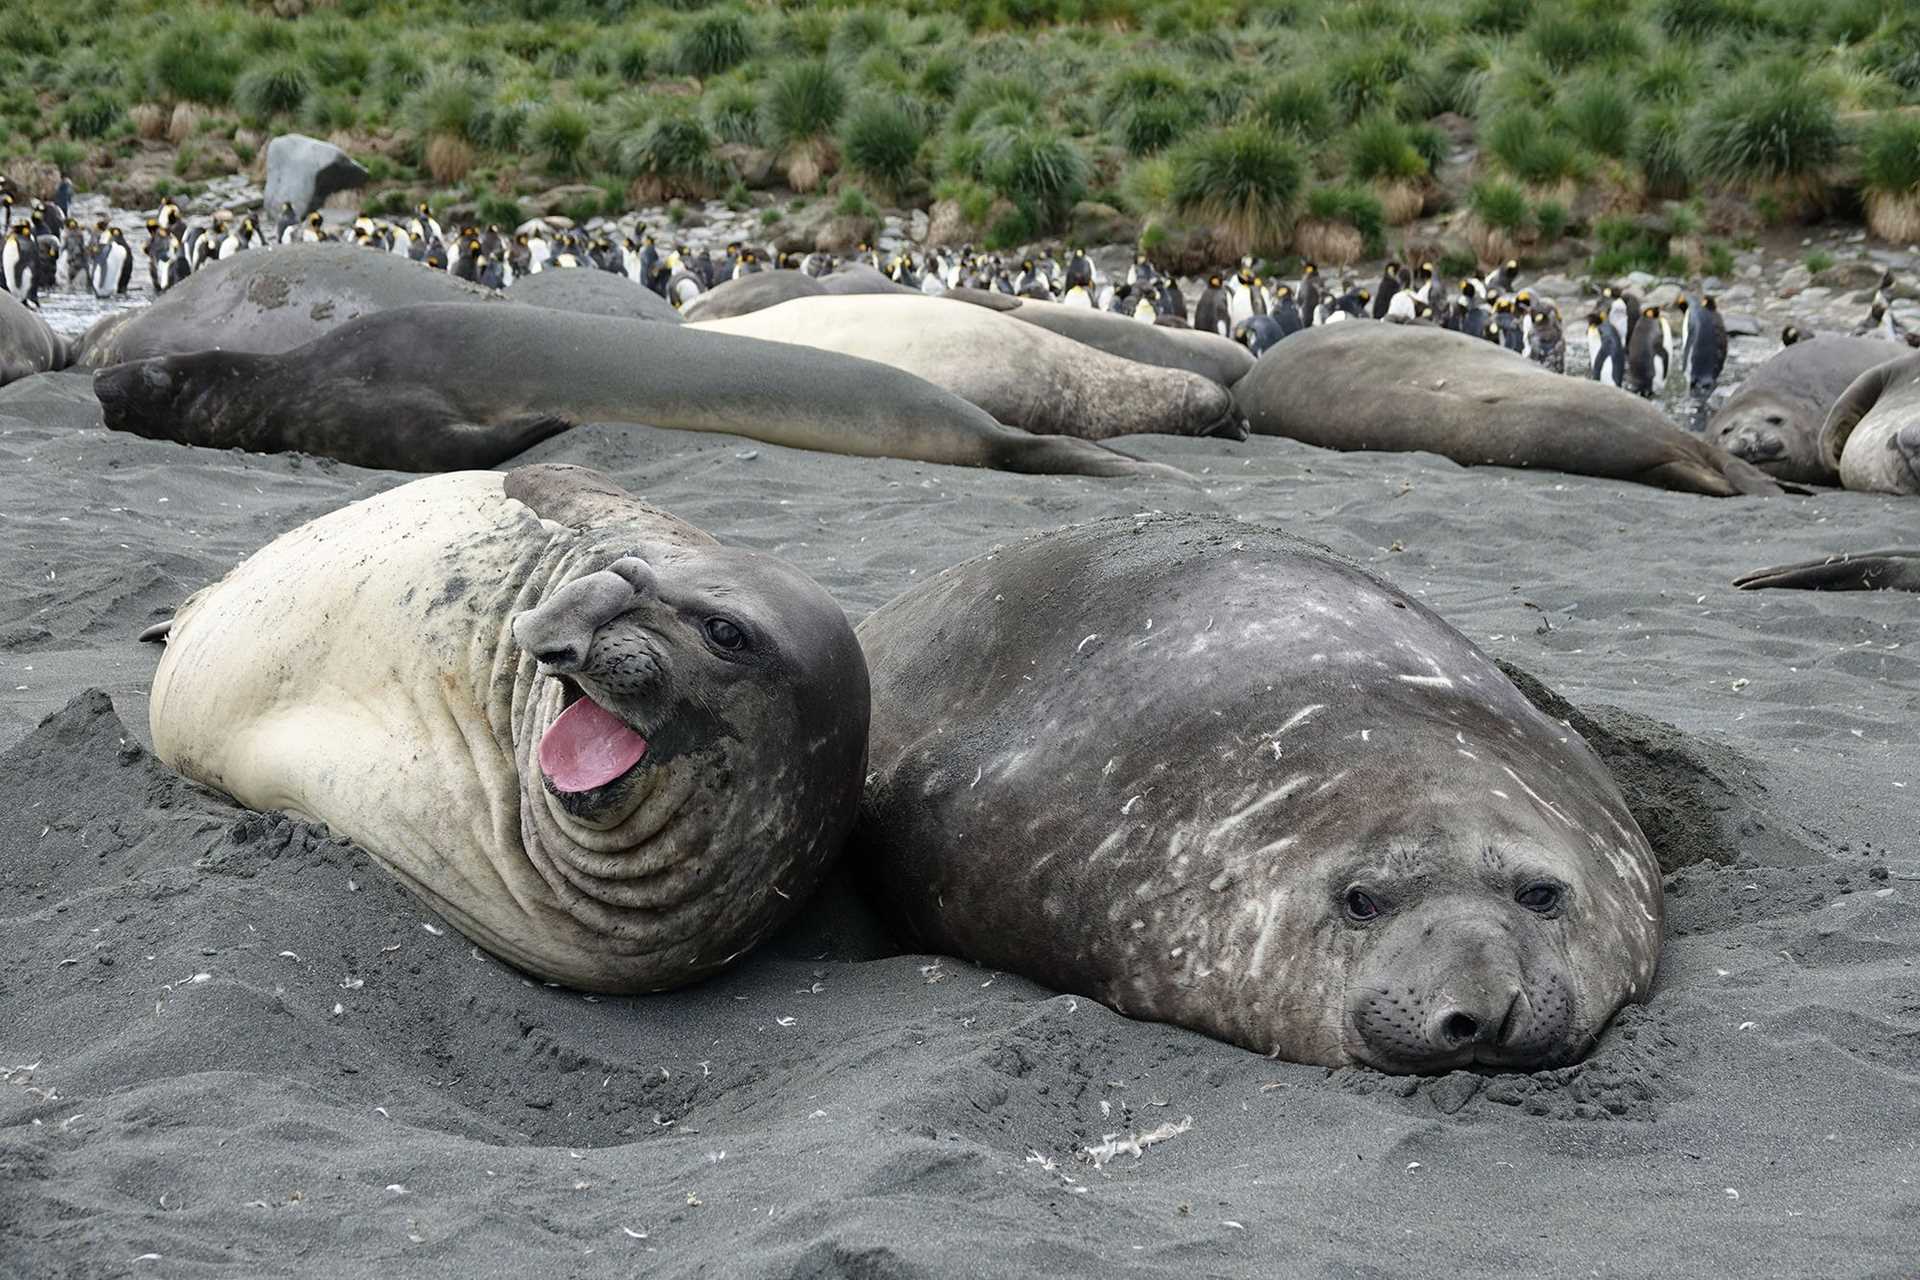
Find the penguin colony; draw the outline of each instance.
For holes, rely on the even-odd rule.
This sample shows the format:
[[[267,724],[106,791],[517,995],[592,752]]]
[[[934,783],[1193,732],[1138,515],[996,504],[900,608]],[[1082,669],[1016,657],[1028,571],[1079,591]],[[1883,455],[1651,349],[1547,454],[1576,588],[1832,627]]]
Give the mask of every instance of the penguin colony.
[[[1080,248],[1069,249],[1064,265],[1050,254],[1011,260],[962,247],[887,254],[861,243],[852,259],[878,270],[895,283],[934,296],[960,286],[1124,314],[1142,323],[1200,329],[1239,342],[1257,357],[1288,336],[1310,326],[1362,319],[1446,328],[1503,346],[1557,372],[1570,372],[1560,309],[1518,285],[1519,263],[1510,259],[1483,277],[1468,277],[1446,290],[1432,263],[1387,262],[1378,284],[1331,283],[1308,261],[1292,284],[1261,276],[1248,256],[1233,269],[1210,272],[1190,309],[1179,281],[1138,252],[1122,278],[1111,278]],[[272,216],[220,211],[193,221],[168,197],[146,221],[145,270],[154,292],[162,293],[210,262],[278,245],[343,241],[406,258],[483,287],[504,288],[519,276],[557,269],[592,268],[624,276],[680,308],[723,282],[769,269],[794,269],[815,277],[832,273],[846,261],[824,253],[792,254],[730,242],[720,257],[679,244],[664,247],[643,227],[631,235],[602,220],[581,229],[562,219],[535,219],[508,231],[496,225],[443,225],[426,202],[398,221],[361,215],[332,228],[318,210],[303,217],[288,203]],[[1676,300],[1679,335],[1668,312],[1608,285],[1586,319],[1587,361],[1571,371],[1654,399],[1679,365],[1689,395],[1703,403],[1716,387],[1727,356],[1728,332],[1712,295]],[[103,298],[126,294],[138,259],[123,232],[102,218],[86,228],[70,215],[73,187],[64,176],[52,196],[21,208],[12,193],[0,194],[0,264],[9,292],[32,308],[66,262],[65,285]],[[1875,295],[1869,319],[1853,333],[1920,346],[1897,322],[1887,301],[1890,272]],[[1786,345],[1813,336],[1790,325],[1781,336]]]

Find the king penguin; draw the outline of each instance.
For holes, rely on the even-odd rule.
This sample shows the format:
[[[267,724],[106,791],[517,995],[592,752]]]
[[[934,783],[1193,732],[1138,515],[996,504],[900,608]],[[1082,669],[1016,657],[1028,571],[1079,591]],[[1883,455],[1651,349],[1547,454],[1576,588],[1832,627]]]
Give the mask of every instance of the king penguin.
[[[1234,324],[1222,276],[1215,272],[1207,277],[1206,286],[1196,302],[1193,317],[1193,327],[1201,331],[1215,333],[1223,337],[1231,336]]]

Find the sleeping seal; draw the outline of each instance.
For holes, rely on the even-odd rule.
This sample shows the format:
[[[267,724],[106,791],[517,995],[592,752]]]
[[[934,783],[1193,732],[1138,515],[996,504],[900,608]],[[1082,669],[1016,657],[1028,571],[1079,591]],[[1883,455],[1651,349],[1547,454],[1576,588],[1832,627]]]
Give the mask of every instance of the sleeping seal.
[[[1542,714],[1480,650],[1426,608],[1348,561],[1279,532],[1218,517],[1184,515],[1108,519],[1028,540],[945,572],[874,612],[858,629],[874,683],[868,790],[853,847],[910,940],[1107,1002],[1123,1014],[1184,1025],[1256,1051],[1307,1062],[1433,1073],[1470,1065],[1535,1069],[1579,1059],[1620,1005],[1648,995],[1662,939],[1661,870],[1611,775],[1571,728]]]
[[[1733,585],[1742,589],[1788,588],[1822,590],[1893,590],[1920,592],[1920,550],[1885,550],[1865,553],[1842,553],[1821,559],[1757,570],[1735,580]]]
[[[504,300],[548,309],[678,324],[683,317],[662,296],[622,275],[595,269],[553,269],[521,275],[500,292]]]
[[[710,332],[806,346],[876,361],[925,379],[982,408],[998,422],[1035,433],[1098,440],[1142,432],[1245,439],[1245,428],[1229,390],[1197,374],[1118,358],[1039,327],[1023,324],[990,310],[940,298],[910,295],[799,298],[729,319],[694,322],[693,327]]]
[[[355,245],[301,243],[266,252],[246,252],[203,267],[147,307],[116,313],[97,322],[77,342],[73,363],[92,369],[145,358],[212,350],[265,353],[290,351],[360,317],[401,306],[435,302],[483,302],[498,295],[396,255],[369,251]]]
[[[868,681],[860,650],[842,611],[817,584],[775,557],[731,546],[631,498],[601,474],[570,466],[425,478],[344,508],[283,535],[187,602],[172,621],[151,692],[154,751],[167,764],[255,809],[285,811],[351,837],[475,942],[532,974],[592,991],[635,992],[675,987],[717,970],[780,923],[840,849],[858,804],[868,713]]]
[[[1543,468],[1719,496],[1782,492],[1772,477],[1669,424],[1659,410],[1636,396],[1591,381],[1560,376],[1496,344],[1438,328],[1388,324],[1315,325],[1265,353],[1234,391],[1255,433],[1289,437],[1311,445],[1344,450],[1431,451],[1463,464]]]
[[[1780,479],[1806,484],[1839,485],[1839,474],[1824,460],[1819,447],[1820,431],[1830,408],[1857,376],[1893,357],[1887,344],[1877,340],[1839,336],[1828,336],[1787,346],[1756,368],[1713,417],[1705,439]]]
[[[1856,378],[1833,405],[1822,428],[1820,446],[1825,461],[1836,469],[1845,489],[1900,494],[1920,494],[1920,354],[1913,354],[1876,366]]]
[[[1190,371],[1231,387],[1253,367],[1253,357],[1242,344],[1211,333],[1141,324],[1122,315],[1037,299],[1022,299],[994,291],[961,287],[948,290],[940,297],[981,306],[1051,331],[1113,355],[1146,364]]]
[[[978,408],[918,378],[876,363],[828,352],[713,333],[700,328],[507,305],[438,304],[382,311],[350,323],[305,346],[280,355],[208,352],[124,364],[97,372],[94,383],[109,428],[204,447],[316,453],[356,465],[413,471],[440,471],[493,466],[578,421],[602,421],[735,434],[797,448],[1027,471],[1102,475],[1178,473],[1083,441],[1033,435],[1000,425]]]
[[[66,341],[54,333],[41,316],[23,304],[9,292],[0,288],[0,387],[35,374],[65,369],[71,359]]]

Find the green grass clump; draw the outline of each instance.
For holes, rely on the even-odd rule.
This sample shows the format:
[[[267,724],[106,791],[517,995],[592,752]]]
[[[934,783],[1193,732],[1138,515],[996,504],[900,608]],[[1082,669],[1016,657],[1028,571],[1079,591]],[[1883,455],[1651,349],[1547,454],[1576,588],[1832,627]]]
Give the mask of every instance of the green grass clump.
[[[836,215],[842,217],[857,217],[878,220],[880,216],[880,211],[871,199],[860,188],[851,186],[842,189],[835,206]]]
[[[791,146],[824,138],[832,134],[846,108],[847,92],[844,81],[836,70],[824,62],[802,62],[788,65],[777,74],[767,92],[763,109],[763,137],[777,146]]]
[[[1485,149],[1509,175],[1525,183],[1547,186],[1583,176],[1586,166],[1584,153],[1573,139],[1556,129],[1544,113],[1527,106],[1506,109],[1485,128],[1482,141]]]
[[[846,115],[840,131],[840,150],[848,169],[895,193],[903,189],[914,175],[917,158],[928,133],[921,117],[901,101],[888,96],[874,95],[858,101]]]
[[[1920,117],[1904,116],[1886,116],[1867,127],[1861,143],[1861,181],[1863,190],[1891,195],[1908,195],[1920,193]]]
[[[1632,18],[1619,11],[1627,6],[1588,4],[1569,14],[1565,5],[1544,6],[1528,30],[1526,39],[1531,50],[1557,74],[1565,75],[1590,65],[1615,66],[1641,61],[1646,55],[1646,38]]]
[[[1751,32],[1762,26],[1762,18],[1752,0],[1658,0],[1652,9],[1655,20],[1667,36],[1679,41],[1704,42],[1725,34]]]
[[[1687,264],[1668,255],[1668,231],[1664,228],[1623,216],[1600,218],[1592,229],[1602,248],[1590,261],[1590,272],[1597,277],[1619,276],[1635,271],[1645,271],[1655,274],[1681,275],[1687,271]]]
[[[1414,60],[1409,49],[1398,41],[1379,43],[1348,49],[1326,59],[1327,89],[1337,109],[1350,118],[1391,107],[1400,84],[1414,72]]]
[[[1716,243],[1708,247],[1706,254],[1706,266],[1708,274],[1715,277],[1726,278],[1733,276],[1736,264],[1734,253],[1722,244]]]
[[[373,54],[363,37],[342,19],[305,25],[299,48],[301,56],[317,84],[338,89],[357,89],[367,76],[373,63]]]
[[[235,108],[243,117],[262,122],[299,111],[313,91],[313,81],[304,63],[296,57],[284,55],[254,64],[241,74],[235,85],[232,101]]]
[[[1834,264],[1835,260],[1830,253],[1822,250],[1812,250],[1803,257],[1803,264],[1810,274],[1817,275],[1831,268]]]
[[[1296,74],[1279,78],[1253,106],[1253,117],[1271,129],[1288,133],[1303,141],[1315,142],[1325,138],[1332,132],[1335,122],[1334,111],[1324,86],[1314,77]]]
[[[243,62],[204,22],[181,16],[158,33],[146,56],[143,71],[148,94],[163,101],[187,101],[224,107],[230,101]]]
[[[414,130],[424,135],[435,135],[475,142],[483,142],[481,120],[485,100],[477,81],[464,76],[447,76],[431,80],[408,100],[404,109],[404,117]]]
[[[424,87],[432,79],[427,59],[416,49],[403,43],[385,46],[374,58],[368,73],[369,79],[388,109],[397,108],[412,94]]]
[[[1544,243],[1551,243],[1558,240],[1565,232],[1571,221],[1570,211],[1557,201],[1542,201],[1532,210],[1532,219]]]
[[[891,31],[887,15],[876,8],[852,9],[842,17],[829,40],[828,52],[837,59],[852,62],[872,50],[885,47],[891,43]]]
[[[516,199],[496,193],[483,193],[475,201],[475,221],[482,226],[496,226],[510,232],[526,220],[525,211]]]
[[[1705,73],[1703,62],[1693,48],[1682,45],[1671,45],[1661,49],[1655,57],[1635,69],[1632,76],[1635,96],[1642,101],[1676,104],[1689,102],[1696,96]]]
[[[733,83],[723,86],[706,95],[703,105],[706,119],[715,136],[724,142],[758,145],[761,140],[760,118],[761,104],[758,94],[746,84]]]
[[[966,65],[962,58],[943,49],[930,55],[920,69],[917,79],[918,90],[926,97],[940,101],[950,102],[956,97],[966,76]]]
[[[983,129],[977,175],[987,184],[1012,201],[1036,229],[1051,229],[1064,221],[1068,212],[1084,195],[1092,169],[1086,157],[1069,137],[1048,125],[1033,123],[1006,123]]]
[[[1861,50],[1861,63],[1864,70],[1881,75],[1909,94],[1920,94],[1920,14],[1915,14],[1910,7],[1904,14],[1881,25]]]
[[[1361,233],[1369,255],[1383,252],[1385,224],[1382,202],[1369,191],[1348,185],[1318,187],[1309,192],[1305,204],[1305,216],[1320,221],[1342,223],[1353,227]]]
[[[1512,35],[1524,30],[1534,8],[1533,0],[1469,0],[1460,13],[1461,24],[1468,31],[1489,35]]]
[[[1488,178],[1475,183],[1469,193],[1468,206],[1474,217],[1489,228],[1509,232],[1518,232],[1527,226],[1529,219],[1529,206],[1524,192],[1513,183],[1495,178]]]
[[[1749,189],[1788,182],[1816,184],[1839,157],[1844,139],[1835,107],[1817,79],[1790,73],[1783,65],[1777,64],[1738,76],[1692,114],[1694,122],[1686,138],[1687,159],[1698,176],[1730,187]]]
[[[649,179],[665,191],[703,192],[714,186],[722,176],[719,164],[713,154],[714,139],[702,121],[688,110],[673,108],[654,115],[641,129],[620,138],[614,148],[614,162],[621,172],[630,178]]]
[[[1369,117],[1355,126],[1346,141],[1347,171],[1351,178],[1361,181],[1416,180],[1428,172],[1428,161],[1414,144],[1411,129],[1390,116],[1382,114]]]
[[[335,131],[352,130],[360,120],[355,98],[344,93],[322,89],[308,98],[300,116],[302,127],[310,134],[324,136]]]
[[[655,42],[647,36],[636,35],[623,40],[613,51],[611,70],[622,80],[630,84],[639,83],[647,78],[656,64],[657,54]]]
[[[1177,214],[1213,224],[1239,253],[1262,249],[1281,250],[1303,200],[1308,165],[1299,145],[1254,123],[1217,130],[1182,143],[1171,152],[1170,201]]]
[[[1199,109],[1187,79],[1165,64],[1145,63],[1123,66],[1107,78],[1100,100],[1100,114],[1130,154],[1140,156],[1161,150],[1189,129]]]
[[[700,14],[675,35],[672,45],[672,62],[682,73],[705,78],[722,73],[747,60],[753,53],[751,29],[744,14],[729,9]]]
[[[1632,164],[1639,173],[1649,195],[1665,198],[1679,198],[1687,193],[1692,183],[1685,143],[1686,119],[1683,109],[1672,106],[1661,106],[1643,113],[1636,121],[1629,149]]]
[[[592,125],[587,115],[577,107],[565,102],[553,102],[535,112],[527,124],[527,142],[540,159],[548,172],[566,175],[578,174],[584,167]]]
[[[69,137],[77,139],[92,139],[104,137],[126,118],[126,108],[120,100],[110,94],[95,90],[70,100],[61,108],[58,118],[59,125]]]
[[[1584,80],[1571,88],[1561,101],[1558,114],[1568,133],[1580,144],[1595,154],[1618,158],[1626,156],[1630,143],[1635,110],[1631,95],[1611,76],[1596,76]]]

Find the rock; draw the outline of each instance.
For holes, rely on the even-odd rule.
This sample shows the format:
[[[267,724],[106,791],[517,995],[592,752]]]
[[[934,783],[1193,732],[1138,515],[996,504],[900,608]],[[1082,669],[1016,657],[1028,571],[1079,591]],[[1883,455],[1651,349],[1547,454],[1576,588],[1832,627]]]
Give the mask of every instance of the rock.
[[[606,194],[600,187],[591,184],[577,183],[557,186],[541,193],[523,198],[523,205],[542,215],[556,215],[569,208],[576,207],[584,201],[590,201],[597,207],[605,202]]]
[[[908,223],[907,238],[917,244],[925,243],[929,232],[930,220],[926,210],[914,209]]]
[[[973,238],[973,229],[964,216],[960,202],[953,200],[939,200],[933,205],[926,234],[922,242],[930,247],[956,246],[965,243]]]
[[[1811,281],[1817,285],[1838,290],[1871,290],[1877,285],[1883,274],[1883,269],[1868,262],[1853,261],[1834,264],[1814,275]]]
[[[815,237],[815,250],[837,254],[850,252],[862,243],[872,243],[878,232],[879,224],[875,219],[860,215],[846,215],[830,218],[819,230]]]
[[[1812,273],[1803,265],[1796,264],[1782,273],[1777,286],[1777,296],[1784,298],[1792,297],[1809,287],[1812,281]]]
[[[716,149],[717,157],[736,174],[741,182],[750,189],[761,190],[777,185],[775,154],[770,150],[739,143],[725,143]]]
[[[1112,206],[1094,201],[1083,201],[1073,206],[1068,223],[1068,240],[1078,246],[1134,243],[1140,233],[1138,223]]]
[[[304,135],[288,134],[274,138],[267,146],[267,174],[264,199],[271,216],[276,216],[283,203],[290,202],[298,215],[303,217],[323,203],[330,195],[362,186],[369,179],[367,171],[336,146]]]

